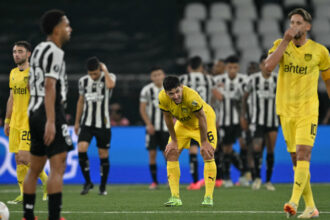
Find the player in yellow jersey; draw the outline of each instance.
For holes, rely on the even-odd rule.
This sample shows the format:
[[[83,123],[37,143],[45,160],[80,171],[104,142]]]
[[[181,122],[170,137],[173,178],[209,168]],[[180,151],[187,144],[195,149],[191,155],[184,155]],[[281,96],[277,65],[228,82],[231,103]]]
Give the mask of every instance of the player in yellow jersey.
[[[163,205],[170,207],[183,205],[182,204],[179,193],[180,170],[178,158],[184,148],[189,148],[191,139],[196,140],[200,146],[200,151],[204,161],[205,196],[202,205],[207,206],[213,206],[213,193],[216,176],[216,165],[214,159],[214,152],[217,145],[216,120],[215,112],[199,95],[196,91],[180,84],[179,78],[173,76],[169,76],[164,79],[163,84],[164,89],[159,94],[159,107],[163,112],[164,118],[170,134],[170,138],[165,150],[165,154],[167,161],[167,172],[168,180],[171,192],[171,198]],[[177,118],[177,120],[174,126],[173,117]]]
[[[17,174],[17,179],[20,190],[20,194],[16,199],[7,202],[10,204],[14,204],[21,203],[23,199],[23,182],[29,167],[30,147],[30,136],[28,116],[27,112],[30,96],[28,87],[29,71],[29,58],[31,54],[31,44],[25,41],[19,41],[14,44],[13,51],[13,57],[17,67],[11,70],[9,82],[10,91],[10,95],[8,99],[7,106],[5,124],[4,130],[6,135],[9,136],[9,148],[10,152],[15,153],[16,168]],[[46,173],[42,171],[40,178],[43,183],[43,187],[44,191],[43,200],[47,200],[47,189],[46,185],[48,177]]]
[[[290,27],[285,33],[282,39],[276,40],[273,47],[269,51],[269,55],[265,63],[267,71],[272,71],[278,63],[280,66],[277,85],[276,104],[276,109],[277,113],[280,117],[281,124],[288,151],[291,155],[294,168],[294,181],[291,199],[284,205],[284,209],[288,217],[294,216],[297,212],[300,197],[303,196],[305,203],[305,211],[297,218],[307,218],[318,217],[319,213],[314,202],[310,182],[310,173],[309,169],[312,149],[317,130],[319,102],[317,92],[318,81],[320,70],[330,98],[330,66],[329,51],[322,45],[307,38],[307,33],[311,28],[312,17],[305,9],[297,8],[289,13]]]

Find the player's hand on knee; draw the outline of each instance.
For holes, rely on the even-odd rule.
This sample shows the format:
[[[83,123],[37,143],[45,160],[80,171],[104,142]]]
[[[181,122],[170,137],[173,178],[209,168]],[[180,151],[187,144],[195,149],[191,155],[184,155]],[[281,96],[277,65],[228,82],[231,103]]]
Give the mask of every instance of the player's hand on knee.
[[[55,127],[55,123],[49,122],[47,121],[45,126],[44,139],[44,144],[47,146],[49,146],[53,141],[55,137],[56,131]]]
[[[201,144],[201,148],[200,149],[201,155],[202,155],[204,160],[206,160],[213,159],[214,157],[214,152],[215,150],[209,142],[205,141],[205,142]]]
[[[173,155],[177,155],[179,151],[178,152],[178,147],[177,142],[172,140],[171,143],[170,141],[166,147],[165,152],[165,157],[168,158],[168,157]]]

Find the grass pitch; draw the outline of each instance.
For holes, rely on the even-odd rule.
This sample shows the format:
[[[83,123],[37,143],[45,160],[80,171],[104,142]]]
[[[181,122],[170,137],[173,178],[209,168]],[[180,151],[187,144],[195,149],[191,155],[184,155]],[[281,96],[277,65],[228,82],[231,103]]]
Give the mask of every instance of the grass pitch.
[[[170,196],[169,188],[165,185],[161,185],[158,190],[149,190],[147,185],[107,185],[108,196],[98,196],[98,185],[85,196],[80,195],[82,185],[65,185],[64,190],[62,216],[69,220],[81,220],[130,219],[162,219],[166,220],[179,219],[228,219],[232,220],[241,219],[286,219],[286,214],[282,211],[284,203],[289,200],[291,194],[292,184],[276,184],[276,191],[272,192],[268,191],[263,187],[259,191],[254,191],[249,188],[236,186],[228,189],[222,187],[215,189],[214,198],[214,207],[210,208],[201,207],[201,203],[203,199],[204,189],[196,191],[190,191],[186,190],[186,185],[181,185],[180,192],[183,206],[171,208],[162,206]],[[320,219],[330,219],[330,184],[312,184],[312,187],[317,206],[320,212]],[[18,186],[14,185],[0,185],[0,201],[6,202],[15,198],[18,194]],[[47,219],[47,202],[41,201],[42,195],[41,186],[38,190],[35,214],[42,220]],[[10,220],[22,219],[22,205],[7,205],[10,211]],[[302,212],[304,208],[303,200],[301,200],[298,212]]]

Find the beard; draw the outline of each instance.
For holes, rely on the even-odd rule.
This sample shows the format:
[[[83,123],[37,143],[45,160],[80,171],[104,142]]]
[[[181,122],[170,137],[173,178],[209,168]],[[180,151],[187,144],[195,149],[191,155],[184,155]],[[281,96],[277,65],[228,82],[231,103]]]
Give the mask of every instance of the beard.
[[[296,40],[300,39],[303,35],[303,33],[302,32],[298,32],[294,37],[295,41]]]
[[[15,61],[16,66],[17,65],[21,65],[25,63],[26,61],[26,59],[20,59],[22,60]]]

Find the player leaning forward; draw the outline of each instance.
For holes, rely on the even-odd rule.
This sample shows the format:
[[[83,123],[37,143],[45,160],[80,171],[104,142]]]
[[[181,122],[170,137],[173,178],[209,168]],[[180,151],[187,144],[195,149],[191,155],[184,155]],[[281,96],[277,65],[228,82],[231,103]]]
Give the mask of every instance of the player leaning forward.
[[[165,150],[165,154],[167,161],[167,170],[168,180],[171,192],[171,196],[168,202],[165,203],[165,206],[181,206],[182,202],[180,198],[179,191],[180,169],[178,159],[180,154],[184,148],[189,148],[191,139],[198,141],[200,146],[201,146],[200,151],[205,163],[204,167],[205,189],[206,189],[204,199],[201,205],[209,206],[213,206],[213,192],[215,183],[216,171],[216,167],[214,159],[214,152],[217,145],[216,118],[214,111],[198,94],[196,91],[180,84],[180,82],[178,78],[174,76],[169,76],[164,79],[163,85],[164,89],[159,94],[159,107],[163,112],[165,121],[170,134],[169,142]],[[173,122],[173,116],[177,119],[176,123]]]
[[[328,93],[330,95],[330,62],[328,50],[322,45],[307,38],[307,33],[311,28],[311,15],[304,9],[298,8],[289,13],[290,27],[285,33],[283,38],[274,42],[274,46],[270,49],[268,57],[265,62],[266,68],[269,71],[273,70],[278,63],[280,66],[277,85],[276,102],[276,109],[277,113],[280,117],[281,124],[285,140],[287,144],[287,149],[291,156],[295,172],[294,177],[294,182],[291,199],[284,206],[284,210],[289,217],[296,214],[299,201],[302,195],[305,202],[305,211],[297,218],[307,218],[318,217],[319,213],[315,206],[311,189],[310,180],[311,175],[309,169],[312,149],[313,147],[317,129],[319,104],[317,92],[319,73],[321,71],[322,77],[326,84]]]

